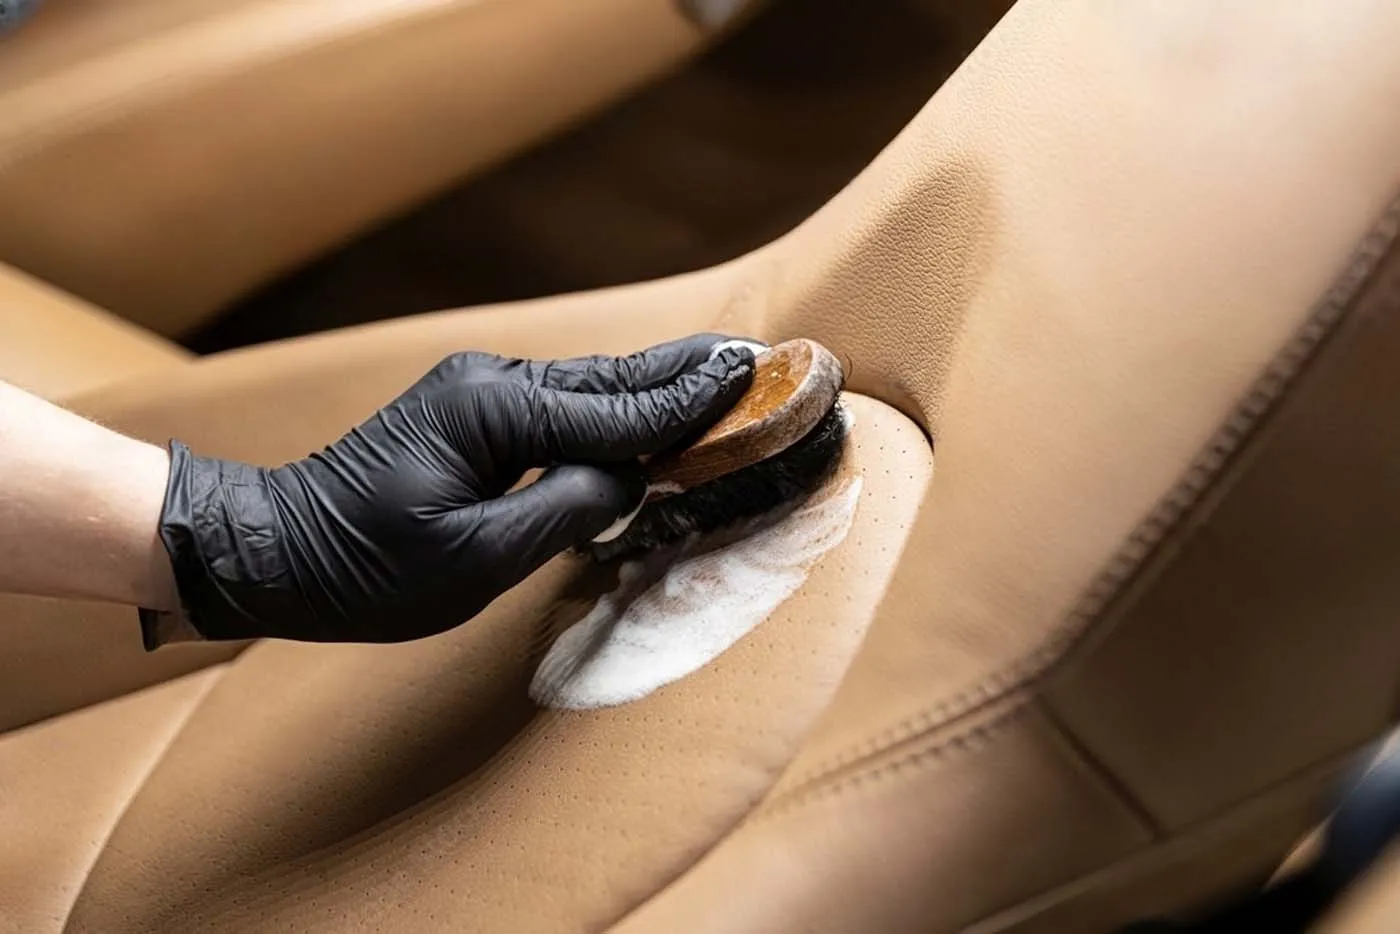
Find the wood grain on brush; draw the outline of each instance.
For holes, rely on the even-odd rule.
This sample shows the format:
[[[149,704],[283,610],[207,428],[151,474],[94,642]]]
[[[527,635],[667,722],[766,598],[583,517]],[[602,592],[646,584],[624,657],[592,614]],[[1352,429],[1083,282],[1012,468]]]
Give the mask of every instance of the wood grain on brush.
[[[798,339],[776,345],[756,357],[753,383],[735,407],[693,444],[677,452],[655,457],[646,466],[647,477],[658,495],[694,487],[766,459],[790,447],[809,433],[835,405],[844,381],[843,367],[833,353],[813,340]]]

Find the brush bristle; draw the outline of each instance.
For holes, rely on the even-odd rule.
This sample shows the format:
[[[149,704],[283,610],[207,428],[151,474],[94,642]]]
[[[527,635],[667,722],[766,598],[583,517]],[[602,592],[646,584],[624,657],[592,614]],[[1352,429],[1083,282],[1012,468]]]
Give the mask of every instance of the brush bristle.
[[[610,542],[586,544],[580,551],[595,561],[608,561],[661,547],[694,535],[714,532],[789,505],[798,505],[830,479],[840,461],[848,426],[842,408],[838,402],[807,435],[787,449],[767,459],[681,493],[647,503],[622,534]]]

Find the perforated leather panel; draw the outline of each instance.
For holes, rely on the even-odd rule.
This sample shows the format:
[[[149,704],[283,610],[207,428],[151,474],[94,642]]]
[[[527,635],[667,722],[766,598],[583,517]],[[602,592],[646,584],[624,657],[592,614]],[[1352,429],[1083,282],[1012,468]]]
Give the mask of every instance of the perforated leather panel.
[[[72,931],[221,930],[377,930],[592,931],[616,919],[687,868],[761,798],[839,682],[883,592],[932,469],[928,445],[912,424],[889,408],[859,397],[849,400],[857,422],[841,477],[862,477],[863,491],[848,538],[816,563],[807,584],[769,619],[704,670],[629,705],[588,712],[538,711],[525,691],[549,635],[581,615],[606,579],[564,559],[553,564],[465,627],[435,640],[391,647],[334,647],[263,643],[245,654],[192,719],[124,816],[73,914]]]
[[[0,931],[4,934],[56,934],[61,931],[71,906],[119,817],[193,710],[224,671],[219,666],[28,728],[0,736],[0,826],[4,827],[4,845],[0,849]]]

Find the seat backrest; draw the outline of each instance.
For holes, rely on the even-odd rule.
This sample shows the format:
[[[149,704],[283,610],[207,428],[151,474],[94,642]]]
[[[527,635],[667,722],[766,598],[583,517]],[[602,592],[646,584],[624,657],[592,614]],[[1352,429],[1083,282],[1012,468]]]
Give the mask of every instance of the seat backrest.
[[[1400,6],[1380,0],[1113,3],[1102,0],[1022,0],[875,165],[812,221],[757,257],[729,303],[728,323],[779,338],[800,334],[823,340],[849,359],[852,387],[903,409],[933,437],[936,472],[888,595],[832,706],[764,803],[732,837],[622,926],[627,930],[709,931],[1104,930],[1137,916],[1169,912],[1267,872],[1312,818],[1334,769],[1395,716],[1400,672],[1400,427],[1391,411],[1400,390],[1400,208],[1387,206],[1400,188]]]
[[[185,336],[229,303],[373,226],[589,115],[692,55],[727,28],[743,3],[690,15],[672,0],[359,0],[262,0],[232,4],[215,0],[72,2],[50,2],[0,49],[0,258],[162,334]]]

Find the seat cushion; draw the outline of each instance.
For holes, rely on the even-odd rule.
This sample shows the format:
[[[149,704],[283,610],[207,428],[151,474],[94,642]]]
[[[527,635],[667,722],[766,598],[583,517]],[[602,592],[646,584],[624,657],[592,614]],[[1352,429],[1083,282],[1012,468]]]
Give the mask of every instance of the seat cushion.
[[[55,934],[62,930],[73,900],[121,814],[197,704],[222,674],[222,667],[215,667],[24,729],[0,735],[0,826],[5,827],[4,844],[0,849],[0,931],[30,934]]]
[[[204,0],[65,0],[44,5],[26,27],[0,41],[0,258],[168,336],[185,331],[246,290],[610,101],[698,48],[708,35],[668,0],[254,0],[233,4]]]
[[[560,709],[532,704],[528,686],[551,638],[585,614],[614,583],[615,571],[562,557],[459,630],[423,642],[379,647],[262,643],[248,650],[202,704],[126,812],[72,915],[72,931],[219,930],[462,930],[543,931],[596,930],[623,914],[685,870],[762,796],[838,683],[874,612],[932,470],[928,443],[907,419],[880,403],[853,397],[854,437],[838,477],[818,501],[854,505],[843,522],[814,529],[821,542],[800,559],[806,580],[767,619],[693,674],[661,685],[638,699],[594,709]],[[694,606],[723,600],[778,557],[769,545],[736,574],[716,564],[690,580]]]

